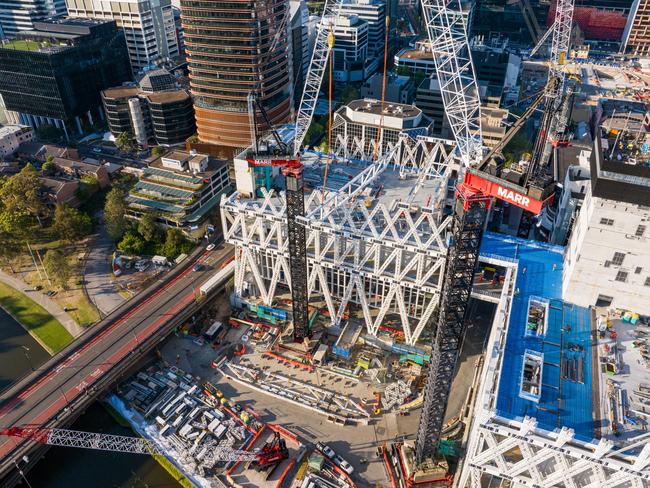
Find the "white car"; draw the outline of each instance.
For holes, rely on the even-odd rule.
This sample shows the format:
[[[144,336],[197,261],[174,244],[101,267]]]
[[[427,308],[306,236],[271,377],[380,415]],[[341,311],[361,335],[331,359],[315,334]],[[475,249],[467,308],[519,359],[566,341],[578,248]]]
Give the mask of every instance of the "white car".
[[[216,245],[213,243],[212,243],[210,244],[206,247],[207,252],[208,251],[213,251],[211,250],[215,249]]]
[[[336,454],[330,447],[319,442],[316,446],[324,455],[333,460],[335,458]]]
[[[354,469],[349,463],[342,458],[340,456],[336,455],[333,460],[339,467],[349,475],[353,473]]]

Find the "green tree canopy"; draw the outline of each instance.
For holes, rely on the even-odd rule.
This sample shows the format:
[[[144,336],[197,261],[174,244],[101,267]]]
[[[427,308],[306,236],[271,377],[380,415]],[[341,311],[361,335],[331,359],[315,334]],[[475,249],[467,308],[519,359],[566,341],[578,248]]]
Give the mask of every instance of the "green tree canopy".
[[[113,188],[107,195],[104,210],[104,219],[109,236],[116,241],[122,237],[127,227],[127,220],[125,216],[126,208],[126,203],[125,201],[126,193],[119,188]]]
[[[117,148],[121,151],[125,152],[129,152],[134,151],[137,147],[136,141],[133,138],[128,132],[122,132],[115,138],[115,144]]]
[[[68,290],[68,283],[73,274],[73,270],[66,257],[60,250],[48,250],[43,259],[43,264],[47,273],[51,280],[53,280],[64,289]]]
[[[0,201],[4,210],[10,212],[26,213],[38,219],[45,212],[45,207],[41,199],[41,195],[42,183],[39,177],[39,173],[31,164],[27,164],[19,173],[7,179],[0,189]]]
[[[129,255],[138,255],[142,253],[145,248],[146,243],[142,237],[136,232],[132,230],[128,230],[124,235],[122,239],[118,244],[117,248]]]
[[[162,247],[161,254],[171,259],[176,257],[183,252],[187,252],[191,249],[192,245],[185,237],[180,229],[174,228],[167,228],[165,241]]]
[[[81,239],[90,233],[92,229],[92,222],[90,216],[74,208],[64,205],[57,205],[54,213],[53,228],[62,241],[71,242]]]
[[[160,230],[156,222],[156,215],[153,213],[145,213],[141,218],[138,223],[137,229],[139,234],[141,235],[146,242],[154,242],[158,240],[160,235]]]

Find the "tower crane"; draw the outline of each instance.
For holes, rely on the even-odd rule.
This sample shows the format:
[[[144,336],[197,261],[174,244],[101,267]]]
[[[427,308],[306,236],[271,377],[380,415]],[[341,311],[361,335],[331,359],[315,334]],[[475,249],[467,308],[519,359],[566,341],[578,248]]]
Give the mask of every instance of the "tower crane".
[[[485,171],[494,152],[483,158],[480,122],[480,101],[468,41],[463,14],[458,3],[450,3],[445,0],[421,0],[443,101],[457,145],[460,167],[451,234],[438,313],[432,320],[432,349],[420,420],[415,445],[415,460],[417,464],[436,457],[450,391],[465,330],[465,320],[483,233],[491,200],[497,198],[536,214],[540,213],[544,205],[552,197],[554,185],[552,180],[529,177],[534,168],[532,160],[526,174],[521,174],[517,184],[503,178],[498,169],[489,173]],[[573,0],[560,0],[554,24],[551,67],[546,89],[505,137],[508,141],[542,102],[546,105],[545,116],[552,115],[540,136],[545,138],[553,129],[553,122],[564,86],[564,73],[562,69],[568,50],[572,21]],[[535,158],[539,161],[543,157],[536,153]]]
[[[153,443],[143,438],[54,428],[48,428],[36,426],[15,426],[0,431],[0,435],[25,438],[44,445],[81,448],[134,454],[163,455],[162,451]],[[272,440],[256,451],[250,451],[231,449],[218,446],[211,446],[202,460],[203,464],[213,465],[217,462],[249,461],[254,463],[256,467],[264,468],[288,458],[289,454],[285,441],[276,433]]]

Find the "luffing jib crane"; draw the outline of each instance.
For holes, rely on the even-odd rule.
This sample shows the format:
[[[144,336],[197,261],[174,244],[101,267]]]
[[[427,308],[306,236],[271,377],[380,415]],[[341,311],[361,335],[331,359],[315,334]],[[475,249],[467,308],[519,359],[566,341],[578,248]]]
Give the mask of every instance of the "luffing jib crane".
[[[47,428],[35,426],[15,426],[0,431],[0,435],[25,438],[36,442],[45,445],[90,449],[137,454],[158,455],[164,454],[155,444],[145,439],[141,438],[54,428]],[[254,463],[254,467],[264,468],[288,458],[289,454],[285,441],[276,433],[272,441],[255,451],[238,450],[214,446],[208,451],[202,463],[213,465],[217,462],[225,462],[248,461]]]
[[[529,178],[534,168],[532,161],[527,175],[522,175],[521,186],[484,171],[493,153],[483,159],[480,123],[480,101],[465,26],[465,17],[458,3],[450,3],[445,0],[421,0],[445,110],[457,144],[460,166],[450,244],[448,251],[442,293],[437,315],[432,321],[432,350],[415,447],[415,456],[417,464],[436,457],[450,391],[465,330],[465,317],[468,306],[483,233],[491,200],[497,198],[536,214],[540,213],[544,204],[552,197],[553,181]],[[553,106],[548,112],[555,114],[558,106],[556,102],[563,90],[563,72],[561,67],[567,55],[571,25],[573,0],[560,0],[554,25],[551,68],[546,89],[526,113],[526,119],[542,101]],[[515,131],[522,127],[525,120],[524,116],[516,125]],[[510,131],[506,138],[511,138],[514,133]]]

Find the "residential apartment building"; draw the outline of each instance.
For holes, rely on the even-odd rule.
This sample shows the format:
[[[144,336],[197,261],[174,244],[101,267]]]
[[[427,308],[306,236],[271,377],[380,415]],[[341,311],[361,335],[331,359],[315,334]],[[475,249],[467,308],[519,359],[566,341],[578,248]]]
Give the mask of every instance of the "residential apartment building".
[[[74,17],[114,20],[124,32],[132,68],[135,73],[147,67],[160,65],[163,61],[178,57],[179,49],[171,0],[112,0],[108,2],[104,2],[81,0],[67,0],[68,12],[69,16]]]
[[[590,160],[591,183],[586,193],[582,207],[576,219],[566,250],[563,274],[563,297],[580,306],[600,305],[614,307],[646,315],[650,314],[650,190],[650,169],[642,160],[637,163],[633,155],[636,148],[625,141],[622,147],[616,147],[612,152],[611,141],[599,133],[596,138]]]
[[[0,127],[0,157],[4,158],[13,155],[21,144],[33,140],[34,136],[33,130],[28,126],[22,126],[10,125],[8,126]]]
[[[622,43],[623,49],[625,53],[642,57],[646,57],[650,56],[650,0],[634,0],[632,7],[631,7],[626,26],[624,31]]]
[[[247,147],[250,143],[250,133],[247,98],[250,91],[258,91],[258,97],[268,114],[271,124],[276,125],[289,120],[291,107],[291,64],[288,37],[285,32],[279,32],[281,20],[289,8],[289,0],[271,0],[267,2],[251,2],[247,0],[236,0],[229,2],[206,2],[202,0],[181,0],[182,21],[189,71],[190,83],[193,96],[198,136],[201,142],[223,147],[233,154],[237,148]],[[260,115],[258,123],[263,130],[267,125]]]
[[[386,24],[386,2],[382,0],[344,0],[340,8],[340,14],[344,16],[356,16],[368,24],[368,53],[371,58],[379,57],[383,59],[383,55],[385,42]]]
[[[342,16],[337,18],[332,28],[336,40],[331,54],[333,61],[333,78],[338,82],[351,82],[362,81],[365,77],[369,59],[368,54],[368,23],[353,14],[349,16]]]
[[[394,55],[394,64],[398,74],[409,74],[422,73],[425,77],[429,77],[435,73],[435,65],[432,54],[429,41],[417,41],[414,48],[404,48]]]
[[[19,32],[17,40],[0,45],[0,89],[10,122],[38,128],[42,125],[49,125],[57,128],[67,137],[75,133],[80,134],[91,128],[95,120],[103,118],[100,93],[103,89],[131,80],[131,70],[124,35],[117,27],[114,21],[93,20],[76,18],[57,18],[35,23],[34,30]]]
[[[5,38],[15,38],[18,32],[30,30],[34,30],[34,23],[52,17],[66,14],[66,5],[65,0],[0,0],[0,39]]]
[[[122,86],[110,88],[102,92],[102,101],[109,128],[114,137],[123,132],[131,134],[141,146],[145,147],[151,142],[161,145],[172,145],[182,143],[196,132],[192,100],[187,91],[177,88],[174,76],[165,70],[157,70],[146,74],[137,86]]]
[[[167,226],[182,228],[189,232],[201,224],[213,210],[217,209],[222,194],[230,189],[227,161],[212,159],[207,155],[175,150],[152,162],[144,171],[138,182],[127,197],[128,209],[127,216],[136,219],[147,213],[152,212],[156,214],[160,223]]]

